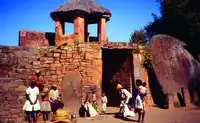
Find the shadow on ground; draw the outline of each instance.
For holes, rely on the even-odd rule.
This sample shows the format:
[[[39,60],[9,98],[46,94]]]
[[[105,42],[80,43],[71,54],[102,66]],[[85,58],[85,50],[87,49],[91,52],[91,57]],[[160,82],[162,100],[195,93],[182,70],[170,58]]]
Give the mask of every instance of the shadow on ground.
[[[130,119],[127,117],[123,117],[121,116],[117,113],[116,112],[114,118],[120,119],[124,121],[131,122],[137,122],[137,120]],[[131,117],[130,116],[130,118],[131,118]]]

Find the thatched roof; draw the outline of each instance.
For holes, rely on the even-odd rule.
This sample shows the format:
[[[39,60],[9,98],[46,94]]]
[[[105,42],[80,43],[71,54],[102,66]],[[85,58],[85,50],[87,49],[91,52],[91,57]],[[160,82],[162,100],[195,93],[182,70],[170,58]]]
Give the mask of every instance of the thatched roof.
[[[96,3],[92,0],[67,0],[69,1],[57,8],[50,14],[52,19],[55,20],[56,16],[57,17],[66,22],[70,22],[73,23],[74,18],[77,14],[81,14],[85,15],[85,17],[86,21],[90,24],[95,23],[97,23],[102,16],[106,18],[107,22],[111,16],[111,14],[109,10],[102,7]]]

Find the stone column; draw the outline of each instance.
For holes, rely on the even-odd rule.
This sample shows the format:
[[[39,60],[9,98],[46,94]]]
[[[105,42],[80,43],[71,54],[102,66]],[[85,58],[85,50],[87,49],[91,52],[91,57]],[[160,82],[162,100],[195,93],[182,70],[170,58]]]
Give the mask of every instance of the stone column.
[[[75,20],[74,21],[74,33],[77,33],[79,36],[79,42],[84,42],[85,38],[85,28],[84,30],[85,26],[85,20],[83,16],[77,16]]]
[[[173,93],[167,93],[166,96],[167,94],[168,105],[169,106],[167,106],[169,110],[173,110],[175,107],[175,96],[177,96]]]
[[[191,101],[190,94],[187,88],[182,88],[182,91],[181,89],[183,96],[185,102],[186,108],[191,108],[195,107],[192,103]]]
[[[61,40],[61,38],[63,34],[62,23],[61,23],[59,18],[56,18],[55,21],[55,41],[57,46],[58,42],[62,41]]]
[[[100,42],[105,42],[106,40],[106,19],[105,18],[101,18],[98,24],[98,37]]]

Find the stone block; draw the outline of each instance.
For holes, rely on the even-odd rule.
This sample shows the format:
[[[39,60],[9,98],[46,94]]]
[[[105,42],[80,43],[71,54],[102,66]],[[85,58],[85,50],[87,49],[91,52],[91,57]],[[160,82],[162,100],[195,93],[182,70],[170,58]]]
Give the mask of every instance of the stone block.
[[[54,68],[58,67],[58,64],[54,63],[53,63],[49,65],[52,67],[50,68]]]
[[[16,88],[15,87],[15,92],[20,93],[21,92],[25,92],[26,88],[26,86],[20,85]]]
[[[55,75],[57,73],[54,71],[50,71],[50,74]]]
[[[47,59],[47,57],[40,57],[40,61],[46,61]]]
[[[72,58],[72,53],[67,53],[67,58]]]
[[[56,73],[58,75],[62,74],[61,70],[57,70]]]
[[[33,61],[33,65],[36,66],[40,65],[40,61]]]
[[[60,57],[60,53],[54,53],[54,57]]]
[[[55,61],[53,62],[57,64],[60,63],[60,60],[56,60],[58,61]]]
[[[63,51],[60,53],[64,54],[68,52],[66,50],[61,50]]]
[[[43,64],[42,67],[47,68],[51,67],[50,66],[49,64]]]
[[[50,58],[49,56],[48,61],[54,61],[54,58]]]
[[[47,53],[47,57],[53,57],[53,53]]]
[[[57,79],[57,75],[52,75],[53,80],[54,79]]]
[[[45,64],[49,64],[55,62],[52,60],[47,60],[43,62]]]
[[[63,59],[67,58],[67,54],[61,54],[61,58]]]
[[[21,110],[17,109],[11,109],[10,112],[12,114],[17,114],[21,112]]]

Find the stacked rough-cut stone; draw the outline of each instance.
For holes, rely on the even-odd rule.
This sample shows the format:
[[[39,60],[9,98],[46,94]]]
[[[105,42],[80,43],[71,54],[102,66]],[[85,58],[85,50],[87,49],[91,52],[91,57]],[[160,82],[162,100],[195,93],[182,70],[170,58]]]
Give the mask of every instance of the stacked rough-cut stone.
[[[128,49],[134,46],[126,43],[109,43],[108,45],[97,43],[84,43],[82,44],[70,44],[66,46],[54,47],[55,46],[41,47],[12,47],[0,46],[0,103],[0,121],[2,120],[7,122],[9,120],[14,120],[15,122],[19,122],[24,119],[24,113],[22,109],[23,105],[25,101],[25,90],[29,83],[30,77],[35,74],[35,71],[38,70],[41,72],[40,80],[42,83],[50,85],[55,84],[58,86],[59,91],[62,91],[61,82],[64,76],[70,71],[75,70],[79,72],[81,76],[81,81],[82,89],[81,87],[82,95],[82,101],[84,101],[87,93],[91,87],[95,87],[97,91],[98,104],[100,104],[101,94],[102,69],[102,48],[117,48],[119,49],[123,47]],[[127,86],[130,87],[130,83],[127,82]],[[125,71],[129,71],[128,67]]]

